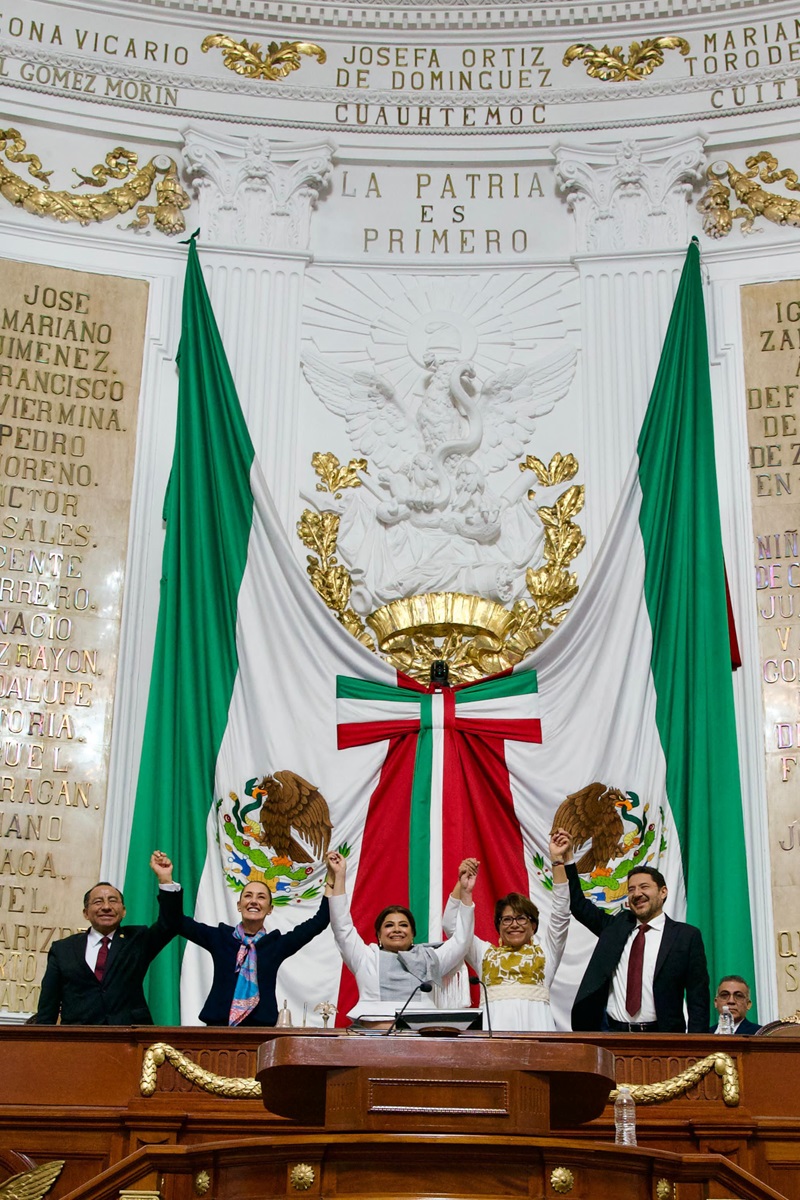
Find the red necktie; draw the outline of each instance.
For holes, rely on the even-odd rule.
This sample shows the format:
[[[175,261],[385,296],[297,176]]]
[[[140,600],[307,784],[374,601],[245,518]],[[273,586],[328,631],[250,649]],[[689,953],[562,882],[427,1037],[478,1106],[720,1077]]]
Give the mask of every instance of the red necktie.
[[[646,924],[640,924],[631,948],[628,965],[626,996],[626,1008],[629,1015],[634,1016],[641,1009],[643,966],[646,933],[651,927]]]
[[[101,941],[94,972],[97,979],[101,982],[104,975],[109,952],[111,938],[105,935]]]

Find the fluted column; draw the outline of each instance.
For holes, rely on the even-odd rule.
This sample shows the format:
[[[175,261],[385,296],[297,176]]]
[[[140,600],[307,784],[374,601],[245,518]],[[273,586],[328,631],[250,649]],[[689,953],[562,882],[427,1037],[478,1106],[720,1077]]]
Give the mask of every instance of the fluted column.
[[[303,279],[310,256],[312,214],[329,181],[334,146],[325,140],[272,146],[261,134],[248,138],[216,137],[190,129],[185,138],[185,168],[199,201],[201,260],[219,327],[254,444],[285,527],[290,529],[296,514],[296,482],[293,474],[296,457],[300,334]]]
[[[590,557],[597,553],[627,472],[656,371],[686,245],[689,241],[689,204],[704,161],[701,138],[644,145],[629,141],[608,147],[558,145],[554,149],[557,183],[575,220],[575,262],[580,275],[587,399],[584,407],[586,444],[594,448],[586,463],[587,508],[586,528]]]

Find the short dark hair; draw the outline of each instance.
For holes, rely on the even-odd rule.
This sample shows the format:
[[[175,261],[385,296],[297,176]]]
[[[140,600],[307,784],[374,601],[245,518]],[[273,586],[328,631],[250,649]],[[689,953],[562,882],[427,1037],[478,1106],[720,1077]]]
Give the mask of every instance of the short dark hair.
[[[645,874],[654,880],[660,889],[667,886],[665,878],[661,872],[655,868],[645,865],[632,867],[628,872],[627,877],[628,882],[632,876],[639,874]]]
[[[717,994],[723,982],[727,980],[735,981],[741,983],[747,988],[748,994],[750,994],[751,989],[747,980],[740,975],[730,973],[732,974],[724,974],[718,982],[715,994]]]
[[[374,927],[376,938],[380,941],[380,930],[386,917],[394,913],[401,913],[408,919],[413,936],[416,936],[416,925],[413,915],[409,909],[400,905],[391,905],[383,909],[378,915],[375,920]]]
[[[108,881],[100,881],[95,884],[84,894],[83,903],[84,910],[88,907],[89,899],[92,891],[99,887],[110,887],[118,893],[123,906],[124,908],[124,896],[121,890]]]
[[[539,910],[529,897],[520,893],[512,892],[496,900],[494,914],[494,921],[495,929],[499,932],[501,918],[505,907],[511,907],[513,912],[517,915],[524,916],[530,919],[535,929],[539,926]]]

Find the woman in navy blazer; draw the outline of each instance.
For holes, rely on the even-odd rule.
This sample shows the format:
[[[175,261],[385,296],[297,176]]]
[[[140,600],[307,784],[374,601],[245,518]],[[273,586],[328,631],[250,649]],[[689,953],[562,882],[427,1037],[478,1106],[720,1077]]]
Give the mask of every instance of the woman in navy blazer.
[[[200,1013],[200,1020],[208,1026],[250,1025],[273,1026],[277,1023],[276,977],[281,964],[325,929],[329,923],[328,898],[324,897],[316,914],[285,934],[275,929],[263,932],[265,919],[272,912],[272,892],[263,882],[252,882],[244,888],[236,905],[242,918],[239,928],[224,924],[210,926],[184,916],[178,929],[183,937],[209,951],[213,958],[214,974],[211,989]],[[254,941],[257,987],[257,996],[251,998],[253,1005],[243,1018],[232,1020],[233,1003],[242,957],[243,941],[236,928]]]

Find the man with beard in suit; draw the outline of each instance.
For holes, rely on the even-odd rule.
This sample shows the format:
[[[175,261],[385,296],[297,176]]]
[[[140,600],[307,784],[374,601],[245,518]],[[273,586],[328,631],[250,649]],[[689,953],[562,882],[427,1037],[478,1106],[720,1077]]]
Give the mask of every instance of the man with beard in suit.
[[[572,1011],[572,1029],[617,1032],[686,1032],[684,997],[688,1014],[688,1032],[708,1033],[709,981],[705,952],[699,928],[673,920],[662,911],[668,894],[665,878],[657,869],[647,866],[634,867],[628,874],[628,907],[612,915],[584,896],[575,864],[565,866],[570,888],[570,909],[573,916],[599,938],[577,992]]]
[[[54,942],[49,952],[35,1023],[82,1025],[153,1025],[153,1020],[144,996],[143,981],[150,963],[174,936],[182,908],[182,890],[172,879],[173,866],[167,855],[155,850],[149,864],[159,880],[159,919],[151,926],[126,926],[122,924],[126,912],[122,892],[108,882],[97,883],[85,894],[83,915],[90,925],[88,930]]]

